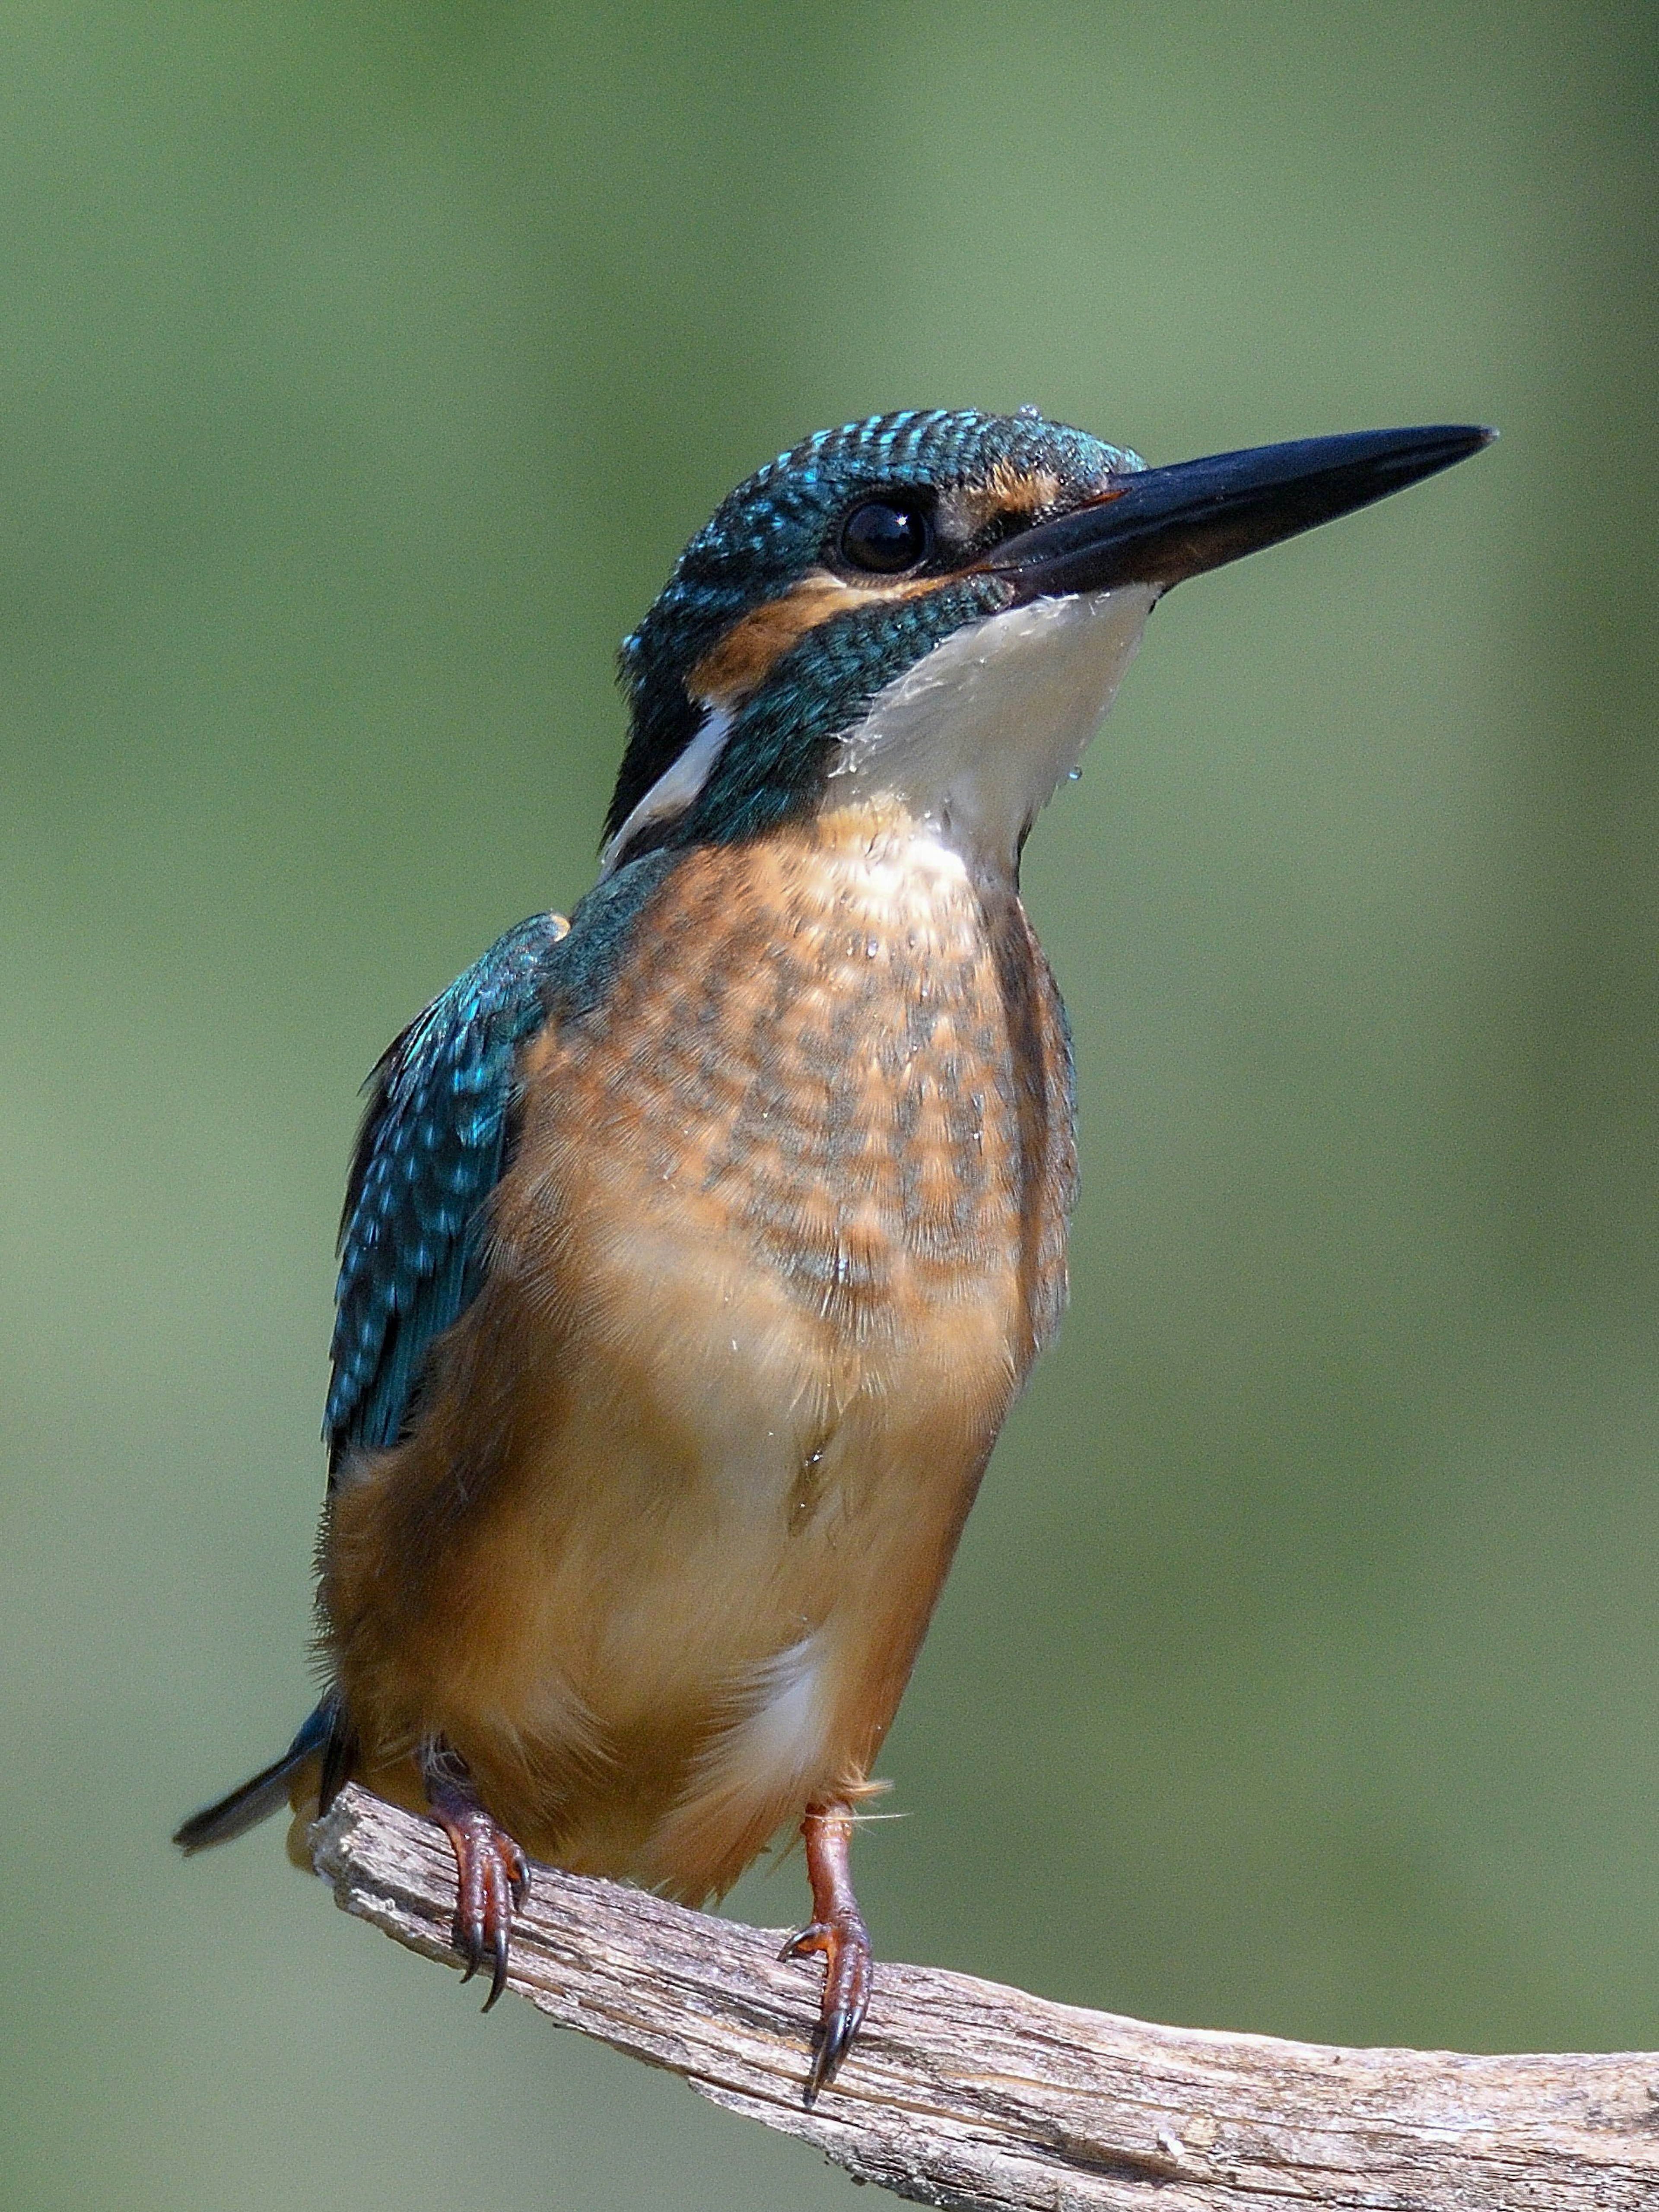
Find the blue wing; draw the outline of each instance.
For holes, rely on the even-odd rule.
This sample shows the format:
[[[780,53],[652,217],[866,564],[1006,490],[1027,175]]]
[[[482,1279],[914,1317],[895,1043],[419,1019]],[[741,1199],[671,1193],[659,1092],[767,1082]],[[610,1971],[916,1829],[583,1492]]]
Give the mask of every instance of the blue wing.
[[[532,917],[508,933],[412,1023],[391,1046],[369,1079],[373,1091],[351,1168],[340,1234],[337,1312],[325,1429],[332,1472],[354,1449],[390,1447],[403,1431],[424,1355],[434,1340],[459,1317],[477,1291],[482,1271],[482,1211],[503,1169],[520,1046],[545,1022],[554,948],[565,939],[569,925],[550,915]]]

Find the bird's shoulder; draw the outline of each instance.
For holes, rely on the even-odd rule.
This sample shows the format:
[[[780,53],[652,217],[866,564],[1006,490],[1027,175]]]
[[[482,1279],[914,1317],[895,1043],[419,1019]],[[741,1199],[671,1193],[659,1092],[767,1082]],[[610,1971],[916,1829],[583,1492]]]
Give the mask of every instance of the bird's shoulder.
[[[482,1213],[510,1155],[523,1049],[548,1024],[580,1014],[601,998],[636,916],[665,870],[655,855],[605,881],[580,902],[569,920],[551,913],[533,915],[507,932],[398,1035],[364,1085],[368,1097],[349,1172],[339,1234],[339,1269],[325,1433],[334,1469],[349,1451],[392,1445],[404,1428],[427,1347],[464,1312],[477,1289],[483,1261]]]

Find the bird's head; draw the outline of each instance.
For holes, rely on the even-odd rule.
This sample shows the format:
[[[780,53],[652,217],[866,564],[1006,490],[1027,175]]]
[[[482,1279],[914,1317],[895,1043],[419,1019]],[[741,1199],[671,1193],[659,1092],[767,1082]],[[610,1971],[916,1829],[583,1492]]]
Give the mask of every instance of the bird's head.
[[[746,838],[830,803],[883,799],[903,808],[981,869],[1012,874],[1030,822],[1098,727],[1158,598],[1175,582],[1375,500],[1477,450],[1492,434],[1465,427],[1357,434],[1249,450],[1164,469],[1026,408],[1007,417],[968,410],[895,413],[816,434],[763,468],[732,493],[683,552],[666,586],[621,653],[631,732],[605,831],[606,871],[655,848]]]

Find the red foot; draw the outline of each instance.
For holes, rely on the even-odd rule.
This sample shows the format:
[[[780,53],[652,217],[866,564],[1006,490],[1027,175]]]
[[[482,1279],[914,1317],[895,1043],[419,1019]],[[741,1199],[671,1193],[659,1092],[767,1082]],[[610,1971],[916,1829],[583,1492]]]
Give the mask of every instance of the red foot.
[[[489,2012],[505,1988],[514,1910],[523,1905],[529,1890],[528,1866],[520,1847],[477,1802],[460,1760],[449,1754],[430,1759],[426,1771],[428,1797],[434,1815],[448,1836],[458,1865],[457,1908],[452,1940],[465,1963],[463,1983],[473,1978],[489,1956],[492,1966],[490,1990],[482,2010]]]
[[[788,1960],[819,1955],[825,1960],[824,1988],[803,2100],[809,2110],[835,2075],[864,2022],[873,1979],[873,1950],[851,1885],[849,1864],[853,1821],[850,1808],[842,1804],[809,1810],[803,1826],[815,1915],[813,1922],[786,1944],[780,1956]]]

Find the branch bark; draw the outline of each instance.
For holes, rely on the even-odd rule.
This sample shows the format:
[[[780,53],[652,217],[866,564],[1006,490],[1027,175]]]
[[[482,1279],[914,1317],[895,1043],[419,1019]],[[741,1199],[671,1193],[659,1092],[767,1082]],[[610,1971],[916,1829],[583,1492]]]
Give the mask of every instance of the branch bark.
[[[714,2103],[813,2143],[852,2175],[930,2205],[1013,2212],[1651,2212],[1659,2203],[1659,2054],[1494,2056],[1312,2046],[1260,2037],[1165,2027],[1064,2006],[954,1973],[880,1962],[868,2024],[841,2075],[811,2112],[800,2098],[820,1970],[777,1961],[782,1931],[756,1929],[673,1905],[649,1894],[538,1866],[513,1941],[509,1986],[554,2020],[677,2073]],[[440,1830],[352,1786],[311,1832],[314,1862],[342,1905],[422,1954],[453,1965],[453,1862]]]

